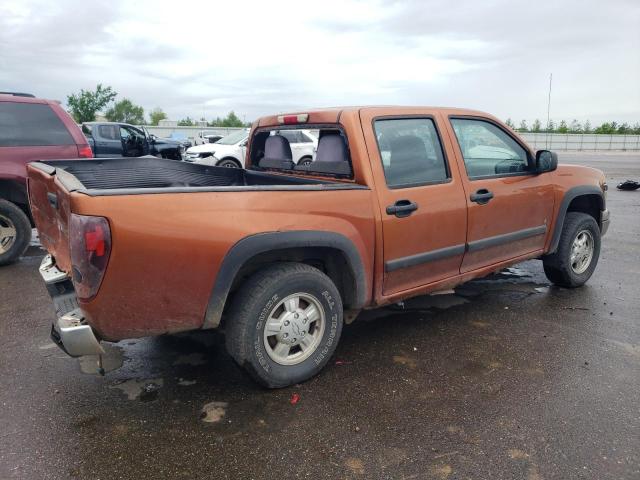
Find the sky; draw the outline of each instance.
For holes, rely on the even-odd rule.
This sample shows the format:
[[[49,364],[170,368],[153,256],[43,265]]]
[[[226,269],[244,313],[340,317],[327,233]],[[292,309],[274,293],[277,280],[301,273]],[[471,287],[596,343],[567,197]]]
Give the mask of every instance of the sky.
[[[426,105],[464,107],[482,110],[515,122],[546,118],[549,76],[552,72],[551,119],[558,120],[640,122],[640,0],[521,0],[294,1],[219,1],[29,0],[2,0],[0,7],[0,90],[24,91],[65,102],[67,95],[103,83],[146,110],[161,107],[171,119],[224,116],[230,109],[248,121],[267,114],[341,105]]]

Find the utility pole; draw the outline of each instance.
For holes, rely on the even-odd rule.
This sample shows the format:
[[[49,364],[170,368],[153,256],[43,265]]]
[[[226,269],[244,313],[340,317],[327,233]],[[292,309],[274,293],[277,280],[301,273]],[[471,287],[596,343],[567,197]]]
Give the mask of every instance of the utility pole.
[[[548,139],[549,139],[550,114],[551,95],[552,83],[552,73],[550,73],[549,86],[548,99],[547,120],[547,124],[546,133],[547,131],[545,142],[545,149],[549,149]]]

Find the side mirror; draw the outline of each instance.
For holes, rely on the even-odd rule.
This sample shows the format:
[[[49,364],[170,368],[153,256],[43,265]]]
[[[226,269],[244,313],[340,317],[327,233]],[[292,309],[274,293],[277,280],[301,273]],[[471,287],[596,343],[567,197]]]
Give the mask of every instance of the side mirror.
[[[551,151],[545,150],[538,150],[536,153],[536,172],[539,173],[551,172],[557,169],[558,162],[558,158],[556,153]]]

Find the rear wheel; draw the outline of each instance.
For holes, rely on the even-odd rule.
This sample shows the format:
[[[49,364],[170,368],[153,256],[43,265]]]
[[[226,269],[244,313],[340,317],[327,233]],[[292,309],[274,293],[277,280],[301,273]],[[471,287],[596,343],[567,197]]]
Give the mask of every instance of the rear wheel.
[[[574,288],[583,285],[591,276],[597,265],[601,246],[600,231],[598,225],[592,216],[579,212],[568,212],[563,227],[557,251],[553,254],[543,258],[543,265],[546,276],[550,281],[559,286]]]
[[[308,265],[296,263],[282,263],[264,269],[253,275],[237,293],[230,311],[226,335],[227,349],[236,362],[247,370],[256,381],[269,388],[283,387],[304,381],[314,376],[323,368],[335,351],[341,333],[343,322],[342,301],[334,284],[324,273]]]
[[[312,161],[312,158],[310,157],[305,157],[301,159],[298,164],[300,166],[307,166],[311,165]]]
[[[12,203],[5,200],[0,200],[0,266],[14,262],[24,253],[28,246],[31,238],[31,224],[26,214],[18,207]]]

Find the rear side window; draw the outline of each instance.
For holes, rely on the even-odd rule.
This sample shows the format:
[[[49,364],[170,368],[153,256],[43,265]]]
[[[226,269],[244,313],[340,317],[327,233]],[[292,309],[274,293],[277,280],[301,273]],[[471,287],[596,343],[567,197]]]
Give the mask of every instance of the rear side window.
[[[0,146],[10,147],[15,146],[44,146],[71,145],[76,144],[65,126],[49,105],[41,104],[0,102]]]
[[[407,118],[405,119],[384,119],[376,120],[374,125],[387,185],[391,188],[399,188],[446,182],[449,176],[441,144],[433,120],[428,118]]]

